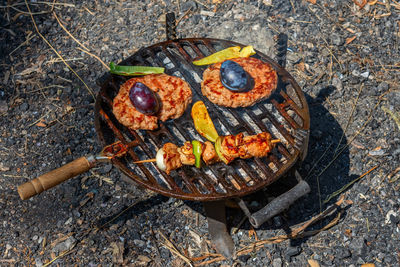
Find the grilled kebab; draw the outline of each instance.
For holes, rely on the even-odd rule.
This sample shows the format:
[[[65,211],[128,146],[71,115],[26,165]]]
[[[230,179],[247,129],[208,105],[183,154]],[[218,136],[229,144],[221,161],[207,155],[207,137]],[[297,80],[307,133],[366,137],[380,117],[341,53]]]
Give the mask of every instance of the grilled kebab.
[[[173,170],[180,168],[183,165],[196,165],[196,167],[200,167],[201,158],[207,165],[222,161],[227,164],[231,162],[236,158],[240,158],[245,159],[253,157],[265,157],[272,150],[276,143],[281,141],[278,139],[272,141],[270,133],[263,132],[256,135],[245,136],[241,133],[237,135],[220,136],[216,141],[215,145],[208,141],[204,142],[197,141],[186,141],[182,147],[179,147],[172,143],[165,143],[162,148],[158,150],[156,157],[156,161],[158,168],[164,171],[168,174]]]

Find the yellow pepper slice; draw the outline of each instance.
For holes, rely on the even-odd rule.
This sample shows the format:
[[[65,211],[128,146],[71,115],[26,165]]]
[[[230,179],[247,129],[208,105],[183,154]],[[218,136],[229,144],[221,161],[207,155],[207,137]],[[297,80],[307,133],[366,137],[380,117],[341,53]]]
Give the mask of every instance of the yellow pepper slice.
[[[234,47],[230,47],[223,50],[217,52],[199,60],[193,61],[194,66],[195,65],[207,65],[216,63],[224,61],[229,59],[241,57],[248,57],[252,55],[256,54],[252,46],[248,46],[244,47],[240,50],[240,46],[236,46]]]
[[[202,136],[208,140],[214,143],[218,137],[219,136],[211,119],[208,113],[207,109],[205,105],[202,101],[197,101],[193,106],[191,111],[191,115],[193,119],[195,128],[199,133]]]
[[[251,46],[245,46],[247,47],[243,47],[242,49],[239,53],[240,57],[248,57],[252,55],[256,54],[256,53],[253,47]]]

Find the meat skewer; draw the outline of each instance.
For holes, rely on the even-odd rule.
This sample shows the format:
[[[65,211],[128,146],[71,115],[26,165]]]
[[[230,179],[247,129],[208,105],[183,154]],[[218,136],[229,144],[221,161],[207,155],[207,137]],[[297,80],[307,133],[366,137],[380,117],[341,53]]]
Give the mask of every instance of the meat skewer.
[[[164,171],[168,174],[173,170],[177,169],[185,165],[194,165],[200,169],[201,159],[207,165],[222,161],[227,164],[228,164],[237,158],[247,159],[253,157],[264,157],[269,154],[275,145],[281,141],[277,139],[272,140],[271,134],[264,132],[255,135],[246,136],[242,133],[236,135],[220,136],[216,141],[215,145],[208,141],[204,142],[197,141],[186,141],[182,147],[179,147],[172,143],[165,143],[162,148],[157,151],[156,157],[157,158],[134,162],[135,163],[156,162],[159,169]]]

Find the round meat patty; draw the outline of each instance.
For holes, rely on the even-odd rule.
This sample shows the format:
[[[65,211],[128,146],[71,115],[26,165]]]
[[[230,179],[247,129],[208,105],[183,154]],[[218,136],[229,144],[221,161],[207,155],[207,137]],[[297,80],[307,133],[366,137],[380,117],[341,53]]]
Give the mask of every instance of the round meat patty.
[[[130,79],[121,85],[118,95],[113,99],[113,112],[118,121],[125,126],[134,130],[138,129],[153,130],[158,127],[158,119],[165,121],[168,119],[174,119],[179,117],[183,114],[187,107],[191,103],[192,97],[191,89],[187,83],[181,79],[177,77],[164,74],[152,74]],[[129,97],[129,91],[136,82],[140,82],[144,84],[158,95],[161,106],[159,112],[154,115],[146,115],[138,111],[133,105]]]
[[[201,85],[202,92],[210,101],[218,105],[229,107],[243,107],[250,106],[257,102],[270,96],[277,86],[277,74],[271,65],[255,58],[247,57],[249,58],[241,58],[229,59],[241,65],[246,72],[254,79],[254,88],[246,92],[234,92],[223,86],[220,80],[220,69],[222,62],[214,64],[209,67],[204,71],[203,76],[202,87]]]

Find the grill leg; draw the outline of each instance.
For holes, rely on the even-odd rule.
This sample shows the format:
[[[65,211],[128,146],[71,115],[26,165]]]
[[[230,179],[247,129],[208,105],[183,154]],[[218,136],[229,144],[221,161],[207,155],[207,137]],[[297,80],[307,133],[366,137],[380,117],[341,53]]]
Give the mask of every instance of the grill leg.
[[[213,244],[216,246],[217,252],[221,254],[228,259],[235,258],[235,249],[233,241],[227,230],[226,220],[225,203],[224,201],[214,201],[210,202],[203,202],[204,207],[208,222],[208,227],[210,236]]]

